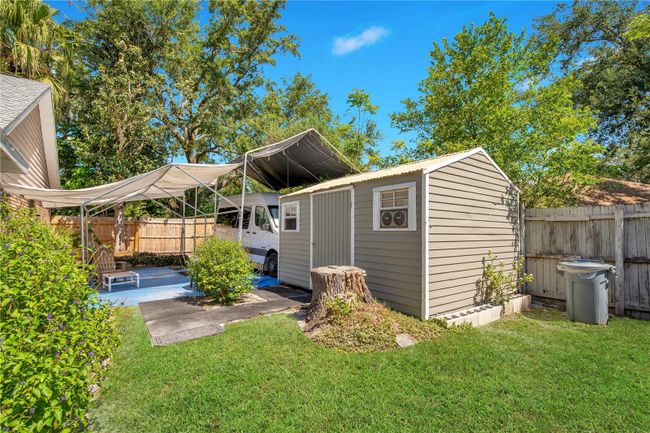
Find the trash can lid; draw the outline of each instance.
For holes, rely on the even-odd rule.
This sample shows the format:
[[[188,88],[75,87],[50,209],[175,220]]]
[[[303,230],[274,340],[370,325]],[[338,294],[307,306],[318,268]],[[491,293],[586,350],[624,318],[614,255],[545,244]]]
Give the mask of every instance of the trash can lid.
[[[611,270],[613,266],[605,263],[581,259],[582,260],[560,262],[558,265],[558,270],[559,270],[571,273],[588,273],[608,270]]]

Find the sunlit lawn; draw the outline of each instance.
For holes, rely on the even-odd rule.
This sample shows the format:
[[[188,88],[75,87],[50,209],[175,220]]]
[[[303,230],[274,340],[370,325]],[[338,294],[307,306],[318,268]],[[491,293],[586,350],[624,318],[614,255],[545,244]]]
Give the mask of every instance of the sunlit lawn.
[[[124,341],[107,380],[103,383],[101,399],[93,413],[94,429],[101,432],[198,432],[207,431],[240,432],[371,432],[434,431],[455,432],[502,431],[523,432],[648,431],[650,427],[650,322],[614,318],[607,328],[570,323],[562,313],[537,310],[478,329],[462,329],[446,332],[439,339],[406,349],[370,354],[348,354],[322,348],[305,338],[289,315],[274,315],[227,326],[225,334],[165,347],[152,347],[139,312],[135,307],[121,310],[119,316]]]

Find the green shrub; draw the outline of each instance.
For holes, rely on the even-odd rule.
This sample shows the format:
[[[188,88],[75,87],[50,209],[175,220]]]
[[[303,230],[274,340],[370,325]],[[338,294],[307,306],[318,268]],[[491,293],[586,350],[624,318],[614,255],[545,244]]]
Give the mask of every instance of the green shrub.
[[[91,296],[94,292],[87,284],[87,270],[80,266],[78,257],[73,253],[71,238],[38,221],[34,213],[27,210],[17,211],[2,207],[0,211],[0,264],[1,268],[0,289],[0,423],[5,431],[74,431],[84,428],[91,397],[90,386],[98,382],[119,340],[110,307],[100,304]]]
[[[126,262],[135,267],[138,266],[150,266],[154,267],[169,266],[184,266],[184,257],[181,255],[167,255],[151,253],[138,253],[131,256],[122,256],[116,259],[117,260]]]
[[[533,280],[533,275],[524,273],[524,258],[522,255],[513,261],[513,271],[507,272],[504,269],[504,261],[494,264],[498,257],[489,250],[487,258],[483,258],[483,273],[481,278],[476,281],[477,295],[481,302],[496,305],[502,305],[525,284]]]
[[[226,240],[215,238],[210,238],[196,248],[195,253],[189,258],[187,267],[190,276],[197,285],[198,289],[211,296],[219,303],[231,304],[239,299],[245,294],[250,292],[253,287],[252,280],[253,266],[245,249],[236,241]]]

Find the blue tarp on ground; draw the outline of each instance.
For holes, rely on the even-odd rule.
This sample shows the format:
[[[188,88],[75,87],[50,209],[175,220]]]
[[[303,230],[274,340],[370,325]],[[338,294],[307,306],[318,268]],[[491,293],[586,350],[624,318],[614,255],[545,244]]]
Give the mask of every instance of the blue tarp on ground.
[[[205,293],[196,290],[190,286],[190,278],[169,267],[143,268],[132,269],[140,275],[140,288],[136,287],[134,283],[113,285],[111,292],[101,290],[97,296],[100,300],[107,301],[117,306],[132,306],[143,302],[193,296],[201,296]],[[267,287],[280,284],[279,280],[262,274],[252,281],[257,288]]]

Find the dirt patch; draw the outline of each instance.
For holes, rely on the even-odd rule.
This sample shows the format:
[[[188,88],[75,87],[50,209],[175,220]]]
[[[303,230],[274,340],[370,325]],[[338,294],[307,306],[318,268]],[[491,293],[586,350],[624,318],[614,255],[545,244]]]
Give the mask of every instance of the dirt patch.
[[[201,296],[185,298],[183,299],[188,303],[202,307],[205,310],[214,310],[226,307],[230,307],[240,305],[247,305],[259,303],[263,302],[267,302],[267,300],[253,293],[248,293],[235,303],[226,305],[218,303],[213,297],[209,296]]]

